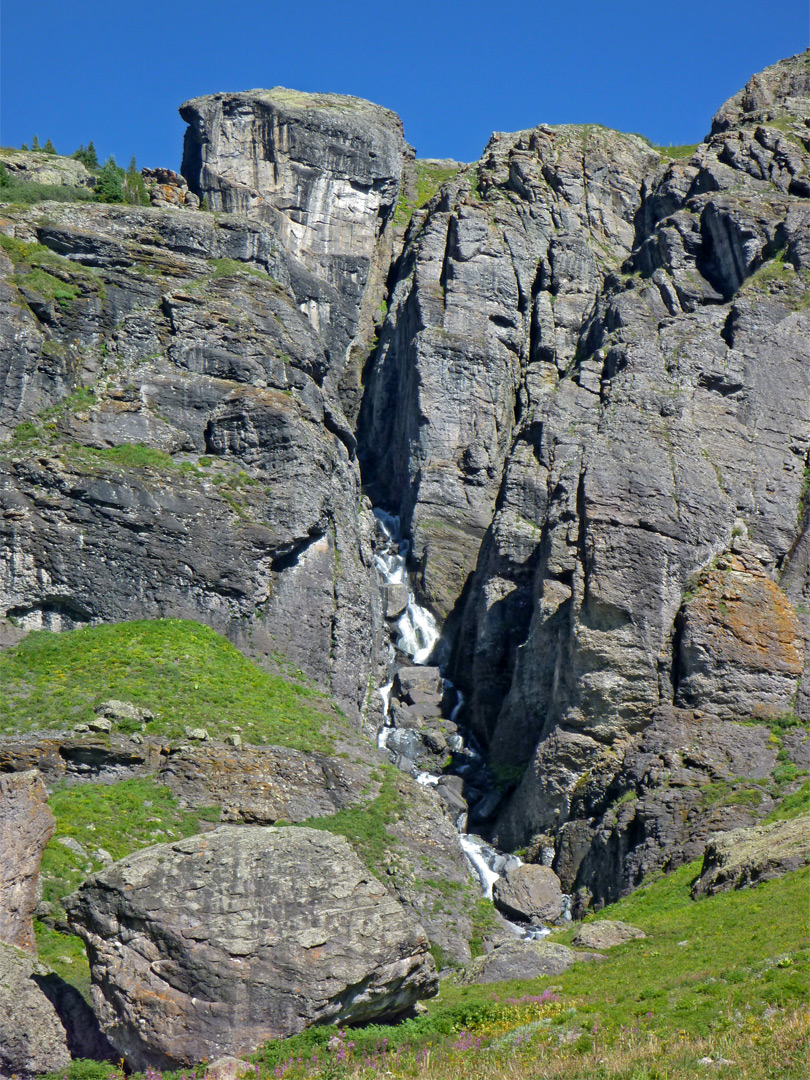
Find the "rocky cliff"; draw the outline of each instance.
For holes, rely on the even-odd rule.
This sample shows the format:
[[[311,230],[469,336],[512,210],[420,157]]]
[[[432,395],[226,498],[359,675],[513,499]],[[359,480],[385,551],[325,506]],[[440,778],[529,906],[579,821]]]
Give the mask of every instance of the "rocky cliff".
[[[356,729],[376,730],[383,710],[376,689],[389,680],[371,504],[398,515],[419,597],[444,625],[436,657],[464,698],[453,720],[473,730],[498,785],[477,818],[503,846],[551,858],[565,888],[596,904],[628,890],[650,870],[691,859],[712,829],[754,825],[768,810],[777,761],[806,769],[804,736],[783,729],[808,717],[810,357],[810,53],[766,69],[719,110],[702,145],[668,150],[598,126],[546,126],[493,136],[475,164],[414,163],[395,114],[358,99],[277,89],[201,97],[185,104],[184,179],[196,200],[144,209],[88,204],[6,205],[0,219],[0,531],[0,614],[15,623],[8,635],[139,618],[179,617],[205,622],[269,668],[291,662],[335,697]],[[308,777],[292,792],[275,777],[248,792],[235,819],[268,821],[344,808]],[[167,750],[178,785],[224,796],[223,748],[188,758]],[[407,872],[391,875],[401,898],[431,918],[416,861],[420,840],[415,825],[405,836]],[[442,939],[438,917],[430,935],[463,956],[469,926]],[[450,804],[462,810],[475,784],[458,780]],[[759,784],[763,798],[733,800],[745,779]],[[715,803],[701,789],[728,785]]]
[[[642,139],[595,127],[545,127],[492,138],[481,160],[461,173],[413,220],[391,280],[391,300],[360,415],[360,451],[370,492],[408,524],[424,599],[444,617],[453,678],[466,692],[468,721],[488,749],[490,764],[520,781],[493,826],[502,844],[516,846],[545,831],[556,836],[558,864],[570,854],[565,821],[580,820],[579,859],[588,850],[605,805],[583,809],[577,795],[590,776],[606,772],[616,779],[657,709],[675,704],[735,722],[805,714],[806,469],[810,432],[809,151],[807,95],[810,57],[806,53],[766,70],[719,110],[706,141],[685,154],[656,150]]]

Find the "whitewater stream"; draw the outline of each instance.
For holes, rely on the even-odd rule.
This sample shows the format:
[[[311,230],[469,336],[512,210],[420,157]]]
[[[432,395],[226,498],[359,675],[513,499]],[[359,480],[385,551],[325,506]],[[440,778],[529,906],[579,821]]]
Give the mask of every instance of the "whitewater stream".
[[[389,705],[397,666],[397,654],[407,656],[415,666],[436,663],[444,677],[442,666],[436,655],[441,632],[432,614],[416,602],[407,567],[409,540],[401,538],[399,518],[375,508],[377,539],[375,550],[375,562],[380,575],[388,585],[402,586],[407,592],[407,603],[395,622],[390,623],[389,664],[388,682],[378,690],[383,703],[384,720],[377,737],[378,747],[386,749],[391,734],[395,729]],[[460,847],[481,887],[482,895],[492,901],[494,882],[508,870],[521,865],[522,861],[518,856],[498,851],[480,837],[462,832],[461,827],[466,815],[461,814],[457,822]],[[463,753],[469,764],[460,765],[455,771],[460,776],[484,760],[475,739],[459,732],[448,737],[448,746],[456,753]],[[549,927],[528,927],[505,920],[517,936],[527,939],[541,938],[552,932]],[[443,677],[443,688],[455,693],[455,701],[448,718],[455,723],[463,707],[463,694],[454,688],[450,680]],[[422,771],[415,774],[416,781],[425,786],[435,786],[440,775]]]

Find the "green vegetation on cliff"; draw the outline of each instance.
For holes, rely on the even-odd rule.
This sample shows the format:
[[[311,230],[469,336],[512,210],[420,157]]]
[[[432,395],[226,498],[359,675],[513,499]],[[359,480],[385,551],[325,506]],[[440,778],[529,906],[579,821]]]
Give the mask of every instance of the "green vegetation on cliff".
[[[0,654],[0,734],[67,729],[93,719],[94,708],[107,699],[124,700],[153,711],[155,718],[146,727],[144,733],[182,740],[186,726],[205,727],[213,739],[239,730],[245,742],[285,746],[305,751],[329,751],[344,722],[325,697],[309,687],[260,669],[224,638],[205,625],[186,620],[170,619],[127,622],[90,627],[57,634],[45,631],[31,633],[14,648]]]

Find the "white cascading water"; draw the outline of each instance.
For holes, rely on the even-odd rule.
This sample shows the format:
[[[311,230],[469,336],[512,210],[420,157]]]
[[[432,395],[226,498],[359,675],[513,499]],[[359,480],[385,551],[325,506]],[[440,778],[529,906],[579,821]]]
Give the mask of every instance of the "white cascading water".
[[[407,606],[396,622],[389,654],[389,681],[378,690],[383,702],[384,722],[377,735],[378,747],[385,749],[394,726],[390,714],[390,699],[393,686],[393,669],[397,650],[411,658],[415,665],[429,664],[440,636],[439,629],[432,614],[416,603],[407,568],[409,542],[400,538],[400,518],[375,508],[374,513],[378,528],[378,542],[374,561],[386,584],[404,586],[407,591]],[[493,884],[506,870],[523,864],[519,857],[498,852],[480,837],[459,832],[459,841],[461,848],[481,886],[483,896],[491,900]],[[480,748],[474,743],[468,747],[462,734],[454,733],[448,739],[448,746],[455,752],[465,752],[472,759],[481,760]],[[505,920],[518,937],[537,939],[551,933],[550,928],[526,928]],[[423,771],[415,775],[416,781],[426,787],[438,784],[439,776]],[[449,719],[454,723],[464,704],[463,693],[456,691],[457,697]],[[455,771],[463,776],[470,766],[461,766]],[[453,689],[452,683],[447,678],[444,682],[445,689]]]

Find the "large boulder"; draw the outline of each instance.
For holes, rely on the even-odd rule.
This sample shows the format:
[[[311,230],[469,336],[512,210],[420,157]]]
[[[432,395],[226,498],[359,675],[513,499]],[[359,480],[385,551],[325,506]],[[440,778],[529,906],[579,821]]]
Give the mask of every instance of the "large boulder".
[[[86,942],[92,971],[94,1005],[108,1037],[132,1068],[168,1067],[250,1051],[266,1039],[289,1036],[316,1022],[354,1023],[400,1015],[437,990],[436,974],[423,929],[366,869],[343,838],[307,828],[224,827],[204,835],[142,851],[93,876],[65,902],[73,926]]]
[[[47,793],[38,773],[34,769],[9,775],[0,775],[0,940],[35,954],[36,948],[33,927],[33,913],[36,906],[36,893],[42,853],[55,828],[54,818],[47,804]]]
[[[508,870],[493,884],[493,899],[497,908],[509,918],[524,920],[554,921],[561,915],[563,903],[560,880],[550,867],[532,864],[524,864]]]
[[[65,1068],[70,1062],[67,1036],[54,1007],[39,987],[38,980],[48,973],[33,958],[14,948],[0,944],[0,1077],[31,1077]]]
[[[805,814],[791,820],[774,822],[766,825],[739,829],[713,835],[706,845],[701,875],[692,888],[693,897],[697,897],[754,885],[791,872],[810,862],[810,814]]]

